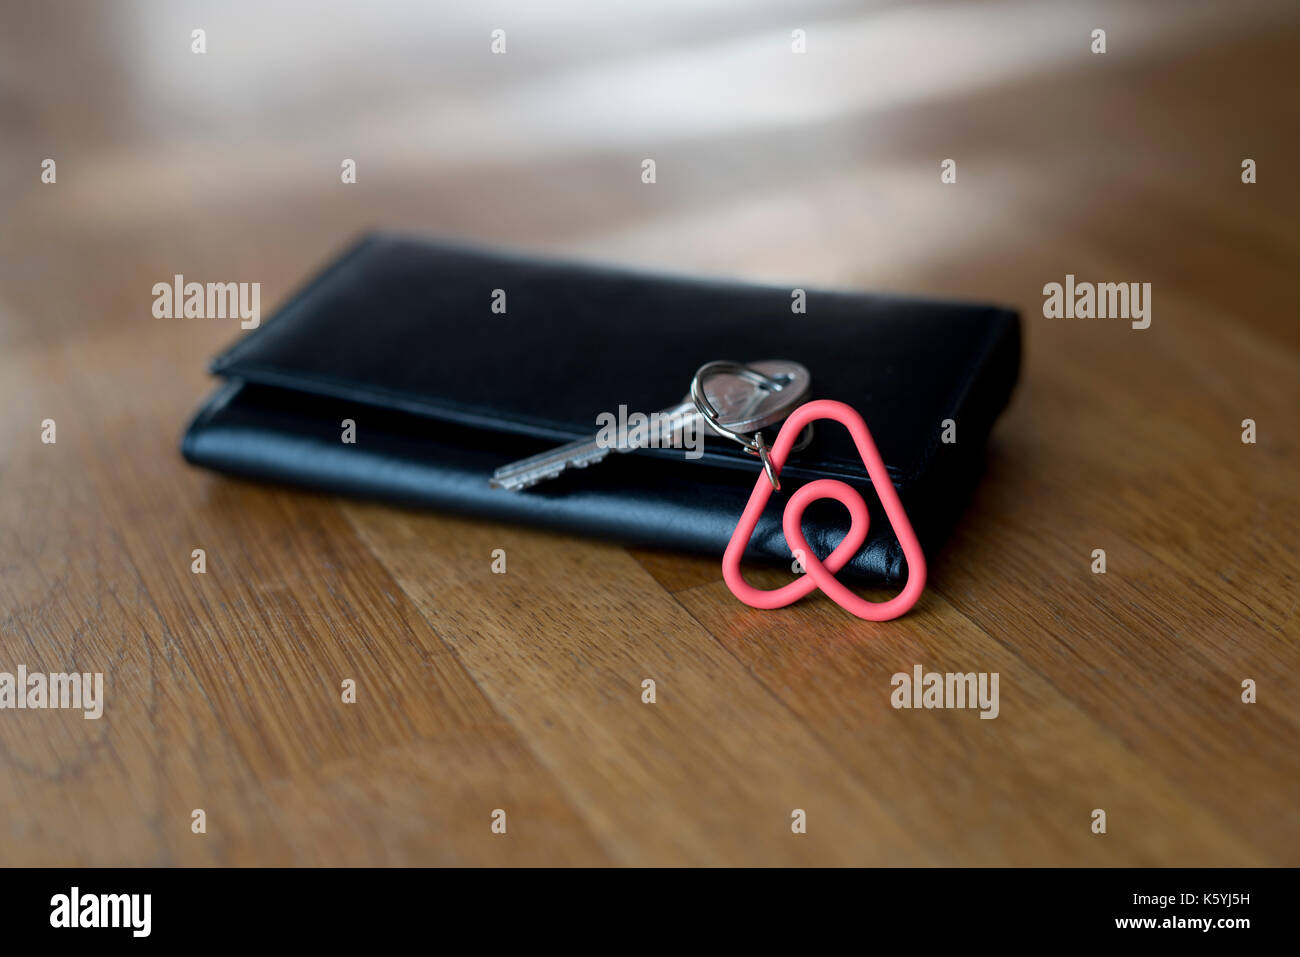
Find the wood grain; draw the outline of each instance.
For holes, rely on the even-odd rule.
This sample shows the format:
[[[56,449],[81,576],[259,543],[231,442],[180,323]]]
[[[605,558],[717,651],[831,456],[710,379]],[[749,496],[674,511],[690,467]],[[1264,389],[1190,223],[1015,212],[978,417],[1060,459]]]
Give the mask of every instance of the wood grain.
[[[101,721],[62,711],[0,711],[0,864],[139,865],[1300,864],[1300,634],[1295,615],[1300,563],[1300,333],[1295,320],[1300,190],[1291,171],[1300,140],[1294,80],[1300,21],[1289,4],[820,4],[543,12],[503,6],[511,54],[487,53],[488,23],[467,7],[366,19],[329,4],[309,19],[270,16],[253,5],[55,3],[0,12],[0,670],[104,671],[107,702]],[[1020,387],[990,444],[986,473],[912,616],[885,626],[857,623],[820,595],[772,614],[738,605],[712,561],[234,481],[185,467],[176,441],[209,383],[205,361],[240,333],[234,322],[151,319],[151,285],[173,276],[259,282],[268,312],[355,234],[378,224],[544,251],[760,280],[993,300],[1022,310],[1027,345]],[[1153,325],[1041,318],[1042,286],[1064,278],[1153,283]],[[1000,715],[893,709],[890,676],[919,664],[928,670],[1000,673]],[[786,53],[792,25],[810,32],[804,60]],[[1093,26],[1108,28],[1109,53],[1087,53]],[[209,54],[188,52],[192,27],[209,29]],[[653,189],[638,179],[645,155],[660,164]],[[343,157],[358,159],[358,183],[338,182]],[[945,157],[959,162],[955,187],[937,181]],[[58,159],[57,184],[40,183],[42,158]],[[1259,183],[1240,182],[1242,158],[1258,161]],[[753,569],[765,586],[788,579],[784,569]],[[808,812],[807,834],[791,834],[792,809]],[[1258,444],[1241,443],[1242,419],[1257,421]],[[1092,809],[1107,810],[1107,834],[1091,833]],[[191,573],[191,549],[206,550],[207,574]],[[39,441],[44,418],[57,420],[57,444]],[[1091,573],[1092,549],[1106,549],[1107,574]],[[1244,678],[1258,682],[1258,702],[1240,702]],[[191,833],[192,809],[206,810],[207,833]],[[508,812],[507,835],[489,829],[496,808]],[[356,704],[339,700],[345,678],[357,681]],[[507,551],[507,574],[490,569],[495,548]]]

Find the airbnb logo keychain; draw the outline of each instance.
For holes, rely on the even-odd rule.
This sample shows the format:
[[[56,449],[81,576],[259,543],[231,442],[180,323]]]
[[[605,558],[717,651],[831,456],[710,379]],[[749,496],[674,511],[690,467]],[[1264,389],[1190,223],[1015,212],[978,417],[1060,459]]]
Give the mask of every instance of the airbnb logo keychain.
[[[925,586],[926,566],[923,552],[867,426],[855,409],[834,400],[813,400],[792,411],[769,450],[760,432],[749,438],[719,425],[717,413],[705,396],[702,383],[707,376],[722,373],[767,379],[747,366],[729,362],[715,362],[704,365],[697,372],[690,391],[696,406],[714,432],[738,442],[761,459],[764,467],[727,547],[722,562],[724,580],[737,599],[759,609],[776,609],[792,604],[817,588],[856,617],[873,621],[887,621],[901,616],[913,607]],[[741,558],[772,492],[780,488],[778,476],[803,429],[815,420],[834,419],[849,430],[907,561],[908,577],[902,592],[886,602],[870,602],[855,595],[833,576],[866,542],[870,512],[858,491],[840,480],[824,479],[811,482],[793,493],[782,516],[786,544],[801,554],[806,576],[776,589],[757,589],[745,581],[741,568]],[[848,507],[852,522],[845,538],[823,562],[809,548],[800,524],[805,510],[812,501],[831,497]],[[769,388],[781,389],[780,381],[766,382]]]

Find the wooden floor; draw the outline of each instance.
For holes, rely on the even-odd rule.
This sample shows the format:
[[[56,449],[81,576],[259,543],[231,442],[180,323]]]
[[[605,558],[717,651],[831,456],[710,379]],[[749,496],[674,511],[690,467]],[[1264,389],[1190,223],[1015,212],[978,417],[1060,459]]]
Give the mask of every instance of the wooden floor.
[[[0,671],[104,671],[107,703],[99,722],[61,711],[0,711],[0,863],[100,865],[469,864],[1300,864],[1300,624],[1298,213],[1300,12],[1290,3],[603,4],[433,6],[161,3],[5,5],[0,25]],[[151,286],[178,273],[204,281],[260,281],[267,312],[364,228],[417,229],[547,252],[745,278],[998,301],[1022,310],[1027,345],[1020,389],[992,439],[987,474],[913,614],[887,626],[857,622],[819,595],[780,613],[749,610],[729,596],[715,562],[237,482],[186,467],[176,449],[186,420],[209,388],[205,361],[240,333],[233,321],[153,320]],[[1000,716],[890,708],[891,674],[925,669],[1000,673]],[[1079,280],[1152,282],[1152,325],[1042,318],[1043,285]],[[507,29],[508,54],[489,53],[491,29]],[[790,54],[790,30],[807,30],[808,53]],[[1108,53],[1089,53],[1093,28],[1107,29]],[[957,184],[939,184],[943,159],[957,160]],[[357,184],[340,183],[342,159],[357,160]],[[191,549],[206,550],[207,574],[191,574]],[[657,184],[640,183],[644,157],[657,160]],[[1257,160],[1258,183],[1241,183],[1242,159]],[[494,548],[507,550],[508,574],[491,573]],[[57,183],[39,182],[44,158],[57,160]],[[357,704],[340,702],[343,679],[357,681]],[[207,29],[207,54],[189,48],[196,27]],[[641,703],[643,679],[657,682],[657,704]],[[507,811],[507,834],[491,833],[493,810]],[[1244,418],[1257,422],[1258,443],[1240,441]],[[57,443],[40,442],[45,418],[57,420]],[[791,833],[794,808],[807,812],[807,833]],[[1257,682],[1257,703],[1241,702],[1243,679]]]

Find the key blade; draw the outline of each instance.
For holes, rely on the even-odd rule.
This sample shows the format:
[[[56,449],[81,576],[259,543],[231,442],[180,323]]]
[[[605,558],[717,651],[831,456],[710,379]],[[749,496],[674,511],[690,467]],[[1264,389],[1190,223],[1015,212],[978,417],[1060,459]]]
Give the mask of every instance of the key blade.
[[[504,466],[496,470],[489,481],[490,487],[519,491],[553,478],[572,468],[585,468],[603,461],[611,451],[620,453],[630,451],[632,447],[624,445],[604,447],[593,437],[575,441]],[[688,397],[677,404],[657,413],[661,436],[655,441],[674,440],[684,428],[687,421],[699,415]]]
[[[494,472],[489,482],[491,487],[515,491],[521,490],[557,476],[570,468],[583,468],[601,461],[610,451],[601,447],[595,441],[588,439],[574,442],[501,467]]]

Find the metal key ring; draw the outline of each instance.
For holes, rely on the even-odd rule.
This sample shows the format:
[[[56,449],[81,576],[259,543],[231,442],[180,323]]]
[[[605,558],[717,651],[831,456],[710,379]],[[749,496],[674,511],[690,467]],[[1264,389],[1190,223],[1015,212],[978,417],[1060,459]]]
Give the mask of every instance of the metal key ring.
[[[780,490],[779,479],[769,457],[769,450],[760,430],[751,437],[734,431],[722,425],[717,421],[719,413],[708,399],[704,391],[703,384],[706,379],[717,375],[728,374],[736,376],[774,392],[783,389],[785,381],[763,374],[744,364],[728,360],[716,360],[699,367],[691,382],[691,397],[697,409],[711,429],[720,436],[740,444],[747,452],[758,456],[774,489]]]

